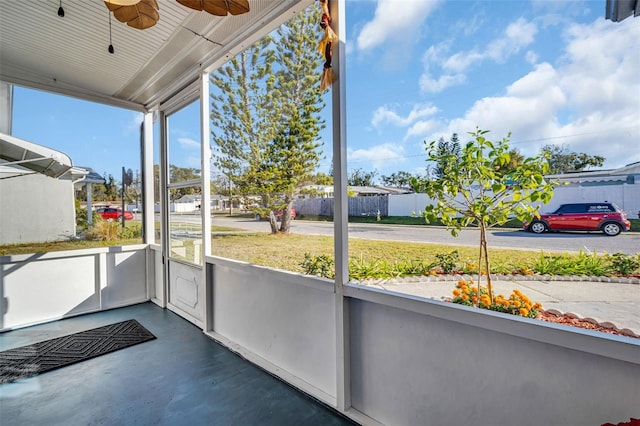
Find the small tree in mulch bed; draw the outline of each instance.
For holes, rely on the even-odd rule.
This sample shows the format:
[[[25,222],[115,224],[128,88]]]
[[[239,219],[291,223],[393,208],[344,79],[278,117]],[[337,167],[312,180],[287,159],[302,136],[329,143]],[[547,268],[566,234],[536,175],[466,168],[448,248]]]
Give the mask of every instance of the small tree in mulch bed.
[[[456,143],[451,147],[442,141],[426,143],[427,161],[436,164],[437,175],[433,178],[413,178],[412,183],[415,191],[427,194],[436,203],[426,206],[423,214],[427,222],[441,221],[455,237],[462,228],[474,225],[480,230],[480,246],[478,266],[478,285],[483,274],[486,276],[489,301],[493,303],[486,229],[503,224],[514,217],[522,221],[530,221],[532,217],[538,215],[536,202],[547,203],[553,195],[554,184],[543,177],[548,170],[548,161],[542,154],[532,158],[523,158],[514,150],[510,150],[506,138],[494,143],[485,137],[488,131],[478,130],[469,133],[474,139],[461,147]]]

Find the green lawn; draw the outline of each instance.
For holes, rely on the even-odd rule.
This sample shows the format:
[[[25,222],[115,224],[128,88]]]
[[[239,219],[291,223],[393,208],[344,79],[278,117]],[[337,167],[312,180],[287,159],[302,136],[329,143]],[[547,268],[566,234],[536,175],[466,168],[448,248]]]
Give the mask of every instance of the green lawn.
[[[333,237],[291,234],[249,233],[229,227],[214,227],[212,241],[212,254],[219,256],[265,266],[297,272],[305,272],[303,265],[306,255],[315,259],[324,256],[330,259],[334,258],[334,246]],[[478,247],[473,247],[387,241],[356,239],[349,239],[350,274],[382,276],[384,271],[393,273],[412,269],[421,270],[442,265],[443,259],[456,250],[456,264],[461,268],[478,262]],[[603,261],[586,254],[571,255],[567,254],[563,255],[544,253],[539,250],[490,249],[491,269],[493,273],[509,273],[531,269],[539,270],[541,266],[562,267],[565,274],[588,275],[598,275],[597,271],[604,271]],[[32,244],[0,246],[0,255],[22,254],[101,247],[116,246],[141,243],[139,239],[127,240],[101,241],[87,241],[81,240]],[[631,262],[635,259],[631,257],[620,261]],[[546,259],[562,255],[562,259]],[[634,257],[640,259],[640,254]]]

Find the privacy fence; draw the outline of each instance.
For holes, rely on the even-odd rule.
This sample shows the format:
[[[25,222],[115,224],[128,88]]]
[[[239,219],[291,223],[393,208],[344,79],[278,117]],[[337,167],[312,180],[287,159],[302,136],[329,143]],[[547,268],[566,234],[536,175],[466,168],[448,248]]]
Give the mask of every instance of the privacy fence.
[[[389,196],[364,196],[360,197],[348,197],[348,216],[367,216],[376,217],[378,210],[381,216],[389,216]],[[321,216],[333,216],[334,198],[312,198],[314,199],[295,200],[294,207],[298,215]]]

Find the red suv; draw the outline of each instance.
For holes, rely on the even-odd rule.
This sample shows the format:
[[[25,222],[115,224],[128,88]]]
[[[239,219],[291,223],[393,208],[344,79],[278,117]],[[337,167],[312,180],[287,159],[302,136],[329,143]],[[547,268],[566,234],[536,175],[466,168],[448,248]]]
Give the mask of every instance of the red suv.
[[[603,203],[586,203],[564,204],[552,213],[546,214],[541,214],[539,218],[535,218],[529,223],[524,223],[524,229],[534,233],[540,234],[546,231],[600,231],[609,236],[617,236],[622,230],[627,231],[631,228],[625,212],[616,205],[612,203],[605,202]]]
[[[109,207],[100,207],[95,210],[100,214],[100,216],[104,219],[108,221],[121,220],[122,214],[122,209],[115,208]],[[134,215],[130,212],[125,210],[124,216],[126,220],[134,220]]]

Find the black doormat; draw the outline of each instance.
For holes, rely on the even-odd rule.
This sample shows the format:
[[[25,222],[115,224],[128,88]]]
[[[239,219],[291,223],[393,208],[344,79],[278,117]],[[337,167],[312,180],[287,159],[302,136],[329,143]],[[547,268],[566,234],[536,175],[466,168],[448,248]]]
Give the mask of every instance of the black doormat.
[[[157,338],[134,319],[125,321],[40,342],[29,345],[0,352],[0,384],[12,382],[21,379],[34,376],[48,371],[113,352],[125,348]]]

